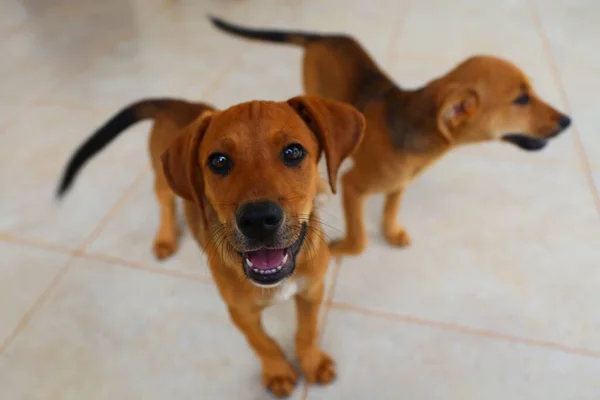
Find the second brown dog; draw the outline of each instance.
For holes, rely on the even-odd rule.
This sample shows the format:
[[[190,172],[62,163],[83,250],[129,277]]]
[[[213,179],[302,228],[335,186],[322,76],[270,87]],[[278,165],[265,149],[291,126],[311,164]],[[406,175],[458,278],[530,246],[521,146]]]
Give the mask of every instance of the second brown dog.
[[[452,148],[464,144],[495,140],[511,143],[527,151],[539,150],[571,124],[570,118],[553,108],[536,95],[528,79],[520,69],[506,60],[489,56],[477,56],[469,58],[444,75],[415,90],[403,90],[386,76],[357,41],[347,35],[324,35],[312,33],[252,29],[237,26],[213,17],[212,22],[222,30],[246,38],[297,45],[304,48],[303,74],[306,93],[330,98],[352,104],[364,113],[367,123],[365,138],[353,157],[354,165],[342,178],[343,190],[343,202],[346,224],[346,238],[330,244],[332,255],[353,255],[361,253],[367,245],[367,239],[363,221],[365,196],[382,192],[386,195],[382,221],[383,232],[389,244],[402,247],[410,244],[410,236],[396,220],[404,190],[418,176]]]

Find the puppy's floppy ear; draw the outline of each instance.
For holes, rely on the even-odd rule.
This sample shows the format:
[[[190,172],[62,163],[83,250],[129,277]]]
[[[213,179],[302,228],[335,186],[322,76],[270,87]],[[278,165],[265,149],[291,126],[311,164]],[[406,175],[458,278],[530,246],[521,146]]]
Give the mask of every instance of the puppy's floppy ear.
[[[320,146],[326,157],[329,183],[333,193],[336,193],[337,179],[337,173],[342,161],[353,153],[361,142],[364,134],[365,126],[364,116],[355,108],[340,102],[313,96],[299,96],[288,100],[288,104],[295,110],[315,134]]]
[[[452,87],[447,90],[442,99],[442,105],[439,109],[438,114],[438,129],[447,141],[450,143],[454,140],[453,134],[456,129],[466,122],[475,114],[479,107],[479,95],[474,89],[466,87]]]
[[[203,192],[203,185],[202,172],[198,163],[198,152],[200,143],[210,123],[212,114],[211,112],[205,112],[185,128],[162,155],[162,168],[171,189],[179,196],[191,201],[195,201],[199,206],[204,215]]]

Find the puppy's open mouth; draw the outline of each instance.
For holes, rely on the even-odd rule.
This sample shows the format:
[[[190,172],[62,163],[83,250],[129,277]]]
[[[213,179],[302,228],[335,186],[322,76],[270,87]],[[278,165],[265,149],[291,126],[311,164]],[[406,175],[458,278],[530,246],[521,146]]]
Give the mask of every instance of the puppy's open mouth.
[[[290,247],[274,249],[264,248],[248,252],[242,253],[244,272],[251,282],[260,287],[272,287],[278,285],[293,274],[296,264],[296,257],[303,243],[307,229],[307,224],[303,223],[299,237]]]
[[[503,140],[513,144],[519,147],[524,150],[533,151],[540,150],[546,146],[548,142],[547,140],[530,137],[525,135],[517,134],[510,134],[502,137]]]

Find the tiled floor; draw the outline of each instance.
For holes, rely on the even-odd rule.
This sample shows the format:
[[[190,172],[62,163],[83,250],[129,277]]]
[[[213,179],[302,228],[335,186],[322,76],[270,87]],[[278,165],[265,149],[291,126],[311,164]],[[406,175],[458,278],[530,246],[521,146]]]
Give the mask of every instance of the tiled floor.
[[[530,399],[551,400],[600,399],[600,143],[600,52],[600,3],[595,0],[460,0],[294,1],[60,0],[52,2],[5,0],[0,4],[0,256],[0,399],[268,399],[259,382],[259,364],[240,334],[229,321],[201,254],[188,236],[178,255],[166,263],[155,262],[149,250],[157,220],[146,151],[147,123],[130,130],[87,166],[72,192],[60,205],[52,198],[57,179],[69,154],[90,132],[127,102],[151,95],[169,95],[205,100],[221,106],[257,98],[284,99],[301,93],[299,49],[243,42],[214,31],[204,18],[208,12],[251,25],[348,32],[359,38],[383,67],[403,86],[417,86],[472,53],[483,52],[509,57],[525,69],[544,98],[572,113],[576,124],[542,153],[531,155],[497,143],[460,149],[444,159],[409,190],[401,215],[415,243],[404,251],[385,246],[378,233],[380,197],[368,202],[369,250],[359,258],[345,259],[330,273],[330,301],[324,312],[323,346],[338,360],[339,379],[329,388],[299,386],[293,399]],[[267,327],[291,353],[294,328],[293,306],[285,303],[267,311]],[[332,237],[344,229],[336,197],[323,210]]]

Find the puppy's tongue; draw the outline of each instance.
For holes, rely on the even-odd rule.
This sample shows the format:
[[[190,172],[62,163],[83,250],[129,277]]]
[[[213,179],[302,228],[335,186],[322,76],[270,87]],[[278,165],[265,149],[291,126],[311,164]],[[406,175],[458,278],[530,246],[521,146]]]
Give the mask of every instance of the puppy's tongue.
[[[285,256],[285,249],[262,249],[260,250],[254,251],[246,253],[247,259],[252,263],[253,267],[259,269],[264,270],[276,268],[282,264]]]

